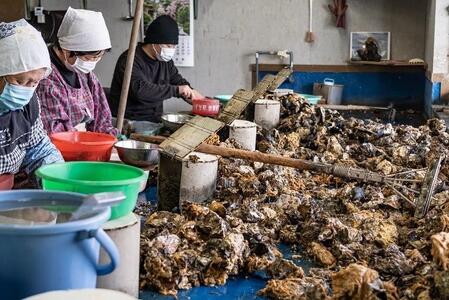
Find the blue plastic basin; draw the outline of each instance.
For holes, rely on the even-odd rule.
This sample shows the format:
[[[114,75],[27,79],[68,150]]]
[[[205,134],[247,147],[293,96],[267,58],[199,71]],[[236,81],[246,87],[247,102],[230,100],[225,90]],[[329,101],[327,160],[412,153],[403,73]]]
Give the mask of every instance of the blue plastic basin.
[[[112,241],[100,227],[110,217],[110,208],[104,208],[87,217],[80,220],[51,225],[16,225],[0,223],[0,298],[14,300],[53,290],[95,288],[97,275],[105,275],[111,273],[119,262],[118,250]],[[83,195],[72,193],[32,190],[34,191],[16,191],[0,192],[0,210],[11,209],[17,209],[27,206],[41,207],[49,209],[53,206],[61,206],[75,207],[80,205],[83,200]],[[110,257],[110,263],[106,265],[97,265],[101,245]],[[23,201],[10,201],[19,199]]]

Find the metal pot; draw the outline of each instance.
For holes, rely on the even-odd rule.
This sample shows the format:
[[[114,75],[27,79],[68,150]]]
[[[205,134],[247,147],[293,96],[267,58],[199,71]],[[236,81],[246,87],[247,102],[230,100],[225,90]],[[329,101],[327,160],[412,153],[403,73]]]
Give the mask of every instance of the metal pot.
[[[191,119],[194,117],[192,116],[187,114],[177,113],[167,113],[169,114],[165,114],[161,117],[163,125],[168,129],[173,132],[177,130],[181,127]]]
[[[126,140],[118,142],[114,145],[120,158],[124,163],[135,166],[140,167],[147,167],[158,164],[159,160],[159,145],[153,144],[132,140]]]

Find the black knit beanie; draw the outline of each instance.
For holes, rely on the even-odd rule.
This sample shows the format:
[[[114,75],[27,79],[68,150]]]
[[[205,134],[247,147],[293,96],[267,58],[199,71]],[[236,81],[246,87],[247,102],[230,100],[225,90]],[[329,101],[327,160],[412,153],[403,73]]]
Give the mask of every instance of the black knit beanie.
[[[174,19],[167,15],[163,15],[155,19],[146,29],[144,43],[147,44],[173,44],[177,45],[178,41],[179,31],[177,23]]]

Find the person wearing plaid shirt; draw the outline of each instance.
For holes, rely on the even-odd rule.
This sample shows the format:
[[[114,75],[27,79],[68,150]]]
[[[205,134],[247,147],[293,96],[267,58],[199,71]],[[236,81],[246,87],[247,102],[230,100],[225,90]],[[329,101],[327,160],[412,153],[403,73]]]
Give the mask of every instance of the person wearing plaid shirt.
[[[31,178],[35,170],[43,164],[58,162],[64,162],[61,154],[50,141],[44,129],[40,116],[39,102],[35,90],[40,80],[51,72],[50,58],[44,41],[40,33],[23,19],[18,21],[9,23],[0,23],[0,74],[0,176],[12,176],[22,171],[26,172]]]
[[[111,47],[109,35],[102,13],[87,10],[75,9],[69,7],[58,31],[58,42],[49,49],[53,72],[39,84],[37,90],[42,110],[41,115],[44,126],[48,133],[83,130],[117,135],[117,130],[112,124],[112,118],[108,102],[102,87],[96,75],[92,72],[96,64]]]

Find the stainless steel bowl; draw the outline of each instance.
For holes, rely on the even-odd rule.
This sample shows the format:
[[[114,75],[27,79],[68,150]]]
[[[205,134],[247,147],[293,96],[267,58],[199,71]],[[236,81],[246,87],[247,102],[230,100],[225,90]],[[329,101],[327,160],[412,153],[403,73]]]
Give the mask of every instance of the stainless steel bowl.
[[[159,146],[155,144],[148,143],[132,140],[118,141],[114,146],[117,150],[119,156],[122,161],[127,164],[139,167],[147,167],[158,164],[159,160]]]
[[[176,131],[191,119],[194,117],[191,115],[180,113],[167,113],[169,114],[165,114],[161,117],[163,125],[171,131]]]

